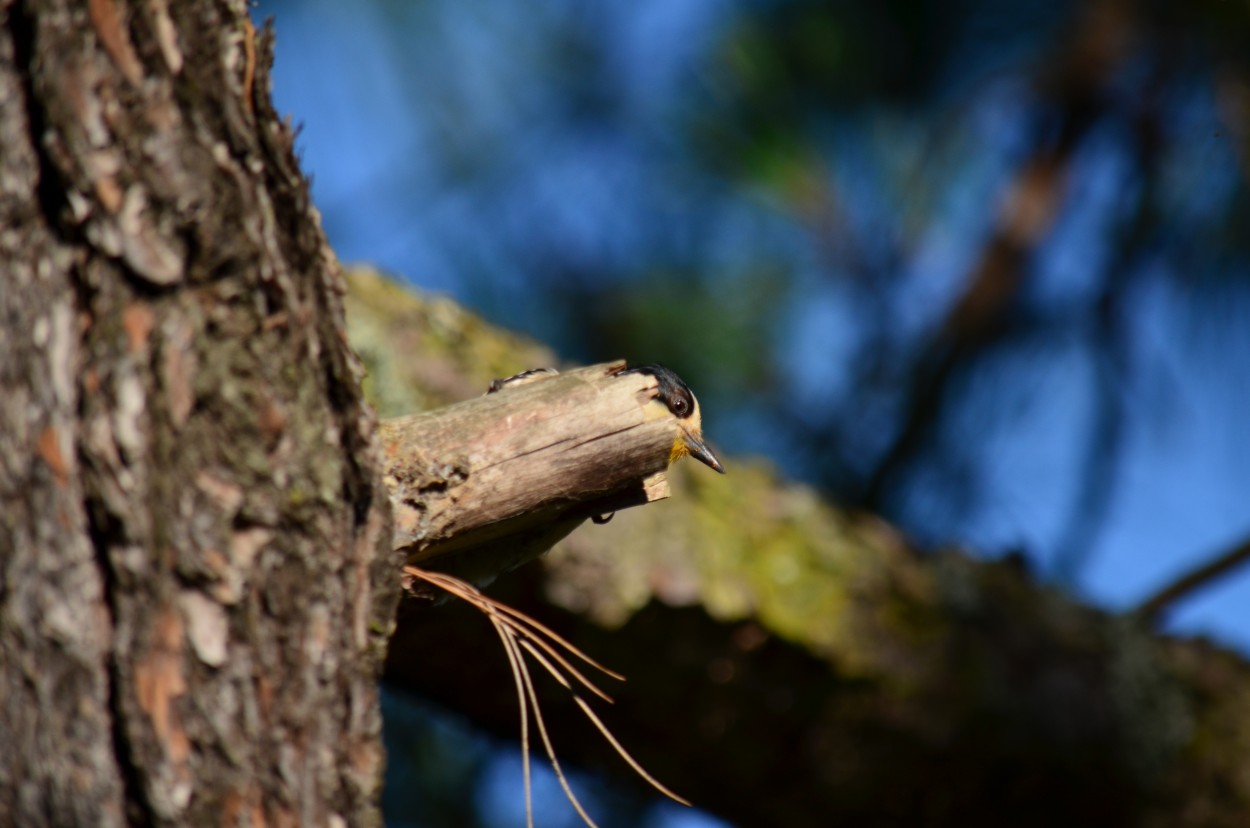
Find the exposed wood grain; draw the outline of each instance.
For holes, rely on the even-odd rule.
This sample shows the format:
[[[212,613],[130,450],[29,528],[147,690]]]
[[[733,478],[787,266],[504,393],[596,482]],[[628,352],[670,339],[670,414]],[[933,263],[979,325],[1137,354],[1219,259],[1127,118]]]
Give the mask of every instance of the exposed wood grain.
[[[624,363],[618,361],[579,369],[433,411],[382,422],[380,432],[395,523],[394,543],[415,565],[449,571],[481,584],[539,555],[589,517],[668,497],[665,471],[677,427],[675,418],[646,405],[655,396],[655,378],[645,374],[616,375]]]

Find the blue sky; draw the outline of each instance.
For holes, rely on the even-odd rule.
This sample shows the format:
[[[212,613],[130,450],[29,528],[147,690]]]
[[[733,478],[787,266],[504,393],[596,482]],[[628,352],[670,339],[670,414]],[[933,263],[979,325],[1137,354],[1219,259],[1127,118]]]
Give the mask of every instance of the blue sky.
[[[277,14],[276,104],[302,126],[298,147],[332,243],[343,262],[371,262],[425,289],[447,293],[501,324],[558,342],[561,331],[532,290],[551,247],[609,279],[621,279],[646,249],[678,261],[696,240],[730,280],[760,257],[786,262],[793,272],[771,340],[779,385],[807,410],[819,411],[856,392],[844,366],[856,349],[855,282],[826,278],[828,266],[790,214],[764,192],[744,192],[689,172],[670,125],[700,115],[694,100],[716,86],[704,63],[739,3],[722,0],[605,1],[585,23],[603,78],[569,78],[542,40],[574,6],[564,1],[376,4],[306,0],[259,3],[258,16]],[[1135,370],[1121,372],[1096,363],[1079,342],[1023,356],[1031,379],[990,410],[959,410],[948,425],[954,439],[982,443],[978,461],[991,498],[968,520],[950,518],[941,478],[917,486],[910,512],[941,540],[979,550],[1030,549],[1043,573],[1052,569],[1078,489],[1096,393],[1112,393],[1131,411],[1104,521],[1090,538],[1092,554],[1075,572],[1074,591],[1109,608],[1129,607],[1195,564],[1250,535],[1250,381],[1250,312],[1243,290],[1209,291],[1195,301],[1163,255],[1134,263],[1143,273],[1131,298]],[[966,61],[985,66],[950,86],[953,98],[967,93],[974,103],[913,112],[859,110],[857,120],[830,129],[841,165],[830,172],[854,201],[848,233],[872,256],[874,239],[892,238],[912,216],[906,187],[896,186],[882,157],[922,157],[933,120],[958,120],[987,150],[951,166],[952,185],[895,275],[907,288],[894,312],[901,336],[923,336],[963,281],[986,231],[984,205],[1011,169],[1023,112],[1020,77],[995,69],[1030,49],[1007,19],[991,16],[988,31],[1011,48],[985,49],[984,30],[970,40]],[[1111,126],[1081,149],[1071,203],[1039,257],[1032,298],[1040,308],[1080,304],[1096,286],[1090,275],[1106,258],[1107,225],[1136,195]],[[1195,135],[1171,161],[1170,196],[1181,236],[1234,196],[1228,148],[1215,137],[1213,102],[1200,94],[1180,96],[1172,124]],[[1250,573],[1236,573],[1178,607],[1168,622],[1176,632],[1205,634],[1250,653]],[[764,411],[747,403],[734,410],[723,402],[708,421],[715,443],[728,454],[761,454],[800,479],[813,458],[791,439],[758,427]],[[489,824],[523,824],[515,750],[487,753],[477,804]],[[541,825],[575,824],[549,774],[536,772]],[[670,828],[711,828],[719,823],[697,812],[657,805],[653,824]],[[569,114],[570,98],[593,110],[600,80],[611,86],[612,116],[602,121]],[[972,382],[996,383],[990,370]]]
[[[554,330],[526,297],[530,276],[510,258],[528,253],[524,244],[557,245],[610,272],[627,266],[632,250],[655,242],[680,245],[654,226],[667,210],[678,226],[708,193],[667,166],[679,156],[661,127],[673,113],[691,105],[681,91],[704,81],[699,64],[734,4],[704,0],[607,4],[597,25],[616,33],[599,41],[602,71],[614,77],[619,131],[551,116],[563,104],[543,87],[561,70],[538,56],[544,18],[569,12],[558,0],[534,4],[482,3],[462,12],[445,2],[403,12],[323,1],[261,4],[259,14],[278,14],[275,99],[303,127],[298,144],[332,242],[344,262],[370,261],[427,289],[446,292],[504,324],[547,338]],[[1242,380],[1249,350],[1244,296],[1231,290],[1226,306],[1205,308],[1179,292],[1177,279],[1142,278],[1130,323],[1138,327],[1136,361],[1154,369],[1105,380],[1133,411],[1104,523],[1075,582],[1076,591],[1110,607],[1128,607],[1180,573],[1250,534],[1250,442],[1245,436],[1250,386]],[[993,483],[993,501],[970,522],[944,528],[946,540],[984,549],[1052,549],[1079,492],[1072,484],[1085,460],[1077,434],[1091,411],[1099,368],[1076,346],[1038,356],[1033,386],[987,430],[984,417],[957,418],[951,427],[986,443],[984,472]],[[1104,255],[1102,222],[1133,194],[1111,133],[1082,150],[1074,200],[1040,258],[1035,300],[1062,305],[1090,290],[1089,265]],[[906,265],[915,288],[899,322],[921,330],[961,278],[977,246],[975,217],[1011,155],[987,152],[953,196],[944,220],[933,225]],[[801,276],[787,301],[787,326],[776,338],[778,370],[797,395],[817,395],[846,383],[837,358],[851,328],[844,288]],[[867,117],[860,132],[842,130],[843,158],[861,153],[864,162],[839,168],[845,190],[857,195],[854,232],[867,237],[889,231],[897,205],[870,172],[873,152],[908,152],[906,130]],[[1250,575],[1237,574],[1183,604],[1171,617],[1172,630],[1207,634],[1250,650]],[[805,255],[787,218],[761,197],[733,200],[709,226],[722,235],[727,270],[753,245],[794,252],[801,271]],[[1177,216],[1197,223],[1233,186],[1219,171],[1226,149],[1213,139],[1175,160]],[[760,439],[746,410],[723,413],[722,449],[770,454],[780,467],[804,474],[791,444]],[[1012,81],[1006,77],[968,119],[1007,148],[1013,140]],[[1213,108],[1200,97],[1178,104],[1178,118],[1204,134]],[[410,38],[385,35],[398,19],[423,28]],[[464,163],[465,188],[448,187],[448,167]],[[449,132],[463,137],[463,159],[446,150]],[[484,172],[473,156],[504,156]],[[531,140],[493,140],[525,132]]]

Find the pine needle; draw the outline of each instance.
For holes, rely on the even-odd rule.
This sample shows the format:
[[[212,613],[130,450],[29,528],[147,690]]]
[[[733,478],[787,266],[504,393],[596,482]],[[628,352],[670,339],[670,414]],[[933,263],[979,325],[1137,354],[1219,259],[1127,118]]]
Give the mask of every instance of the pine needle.
[[[659,792],[676,802],[686,806],[692,806],[691,802],[675,793],[662,784],[645,770],[625,749],[605,725],[582,698],[574,694],[573,698],[583,712],[592,722],[604,737],[634,772]]]
[[[523,774],[527,828],[533,828],[532,787],[530,757],[529,716],[531,712],[548,758],[568,801],[589,828],[598,828],[576,796],[561,768],[543,718],[538,698],[525,657],[526,652],[570,693],[579,708],[635,773],[662,794],[686,806],[692,803],[672,792],[642,768],[624,748],[585,700],[577,694],[569,677],[609,703],[613,700],[577,669],[563,653],[569,654],[608,676],[623,681],[625,677],[603,666],[549,628],[531,617],[482,593],[472,585],[443,573],[430,572],[413,566],[405,566],[403,572],[465,601],[488,617],[501,641],[513,676],[520,712]]]
[[[488,597],[470,584],[443,573],[429,572],[410,566],[403,568],[412,576],[428,582],[479,606],[488,605],[506,617],[510,623],[515,622],[522,637],[537,641],[547,639],[604,674],[620,681],[625,681],[626,677],[601,664],[544,624],[504,603]]]
[[[534,828],[533,817],[532,788],[530,760],[530,749],[528,727],[528,707],[524,693],[521,675],[524,665],[518,658],[508,630],[496,617],[491,617],[491,622],[500,638],[508,658],[515,685],[520,715],[520,727],[522,751],[523,783],[527,828]]]
[[[597,824],[592,819],[578,800],[561,768],[543,719],[540,704],[529,673],[522,660],[522,677],[539,732],[545,747],[550,763],[567,798],[578,814],[590,828],[598,828]],[[510,645],[515,649],[517,646],[515,641],[511,641]],[[516,650],[517,659],[521,658],[520,651]]]

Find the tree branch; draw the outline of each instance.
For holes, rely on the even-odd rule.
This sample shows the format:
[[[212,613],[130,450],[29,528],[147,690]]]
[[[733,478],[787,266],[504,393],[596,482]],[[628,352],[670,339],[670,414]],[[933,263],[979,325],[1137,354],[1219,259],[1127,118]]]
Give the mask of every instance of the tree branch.
[[[379,430],[395,524],[394,545],[414,565],[446,571],[481,584],[541,554],[587,519],[668,497],[667,466],[676,427],[673,416],[655,417],[645,405],[655,394],[655,377],[639,374],[619,375],[624,361],[583,368],[429,412],[384,421]]]
[[[1163,611],[1192,593],[1210,585],[1211,582],[1235,569],[1250,560],[1250,536],[1232,548],[1217,555],[1172,582],[1140,604],[1136,612],[1148,619],[1156,619]]]
[[[667,474],[676,495],[667,503],[621,514],[607,526],[575,533],[543,563],[501,579],[491,595],[533,616],[628,678],[603,717],[646,769],[701,806],[741,825],[892,825],[920,820],[932,826],[1026,824],[1246,825],[1250,783],[1243,771],[1250,735],[1242,701],[1250,685],[1250,663],[1207,642],[1156,635],[1148,626],[1086,606],[1033,580],[1019,567],[951,553],[920,557],[880,519],[825,504],[808,488],[783,482],[766,468],[740,459],[726,479],[680,463]],[[517,736],[515,688],[487,619],[453,603],[432,612],[408,601],[389,646],[386,679],[392,687],[444,704],[500,735]],[[464,373],[479,390],[490,381],[458,345],[468,338],[448,329],[453,317],[472,335],[476,352],[524,362],[492,365],[495,377],[544,360],[460,311],[402,294],[373,275],[355,274],[351,297],[353,331],[384,343],[387,331],[429,341],[418,361],[413,349],[377,348],[371,374],[401,379],[418,362]],[[559,687],[544,700],[544,716],[563,761],[623,770]],[[391,757],[403,764],[402,745]]]

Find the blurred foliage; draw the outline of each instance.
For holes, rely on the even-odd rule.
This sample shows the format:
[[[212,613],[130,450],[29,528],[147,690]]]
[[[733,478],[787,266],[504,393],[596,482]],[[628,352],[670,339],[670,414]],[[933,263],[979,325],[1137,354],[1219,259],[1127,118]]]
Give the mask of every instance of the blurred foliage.
[[[524,567],[491,590],[624,672],[629,682],[612,688],[614,718],[648,767],[702,804],[746,825],[894,824],[923,812],[929,825],[1011,824],[1187,825],[1242,824],[1250,807],[1250,786],[1240,768],[1250,734],[1243,710],[1250,672],[1245,660],[1204,643],[1160,636],[1141,618],[1111,616],[1036,582],[1022,559],[986,563],[956,551],[918,556],[892,528],[875,518],[826,504],[807,486],[783,482],[764,465],[730,457],[732,475],[720,477],[689,461],[670,470],[673,499],[618,513],[607,525],[583,527],[552,553],[542,567]],[[387,814],[426,825],[521,824],[515,746],[486,754],[481,741],[393,697],[387,711],[388,751]],[[485,618],[462,606],[407,606],[391,644],[385,676],[393,686],[451,708],[496,735],[516,736],[518,712],[502,654]],[[437,318],[440,336],[421,339],[419,364],[455,366],[464,331],[484,353],[534,348],[439,299],[394,291],[375,273],[355,272],[348,278],[349,333],[402,342],[410,331]],[[619,761],[607,764],[563,692],[545,697],[545,716],[563,760],[624,771]],[[649,802],[581,778],[575,785],[605,826],[639,826],[654,816]],[[540,825],[557,825],[560,795],[551,782],[539,786]],[[401,371],[390,381],[422,384],[429,376]],[[367,356],[372,377],[388,371]]]
[[[1128,467],[1162,444],[1159,433],[1209,433],[1212,423],[1158,401],[1229,413],[1214,426],[1233,431],[1243,399],[1220,390],[1250,367],[1250,187],[1250,10],[1238,3],[1095,0],[1086,3],[762,0],[721,3],[457,3],[261,4],[284,21],[333,17],[377,40],[344,66],[355,104],[376,99],[383,122],[351,129],[384,147],[335,199],[317,190],[332,239],[344,257],[374,260],[547,342],[576,363],[621,357],[667,362],[697,387],[721,445],[771,455],[787,472],[897,522],[922,541],[968,540],[990,551],[1022,548],[1060,576],[1075,579],[1098,549]],[[1138,496],[1117,523],[1119,547],[1150,535]],[[1245,475],[1216,466],[1185,490],[1250,484]],[[1222,511],[1200,519],[1224,528],[1194,541],[1190,554],[1243,527]]]
[[[424,296],[418,301],[408,289],[370,268],[354,268],[349,275],[351,288],[345,299],[345,311],[349,321],[352,345],[369,369],[363,385],[366,395],[381,417],[394,417],[435,408],[485,393],[492,380],[540,365],[559,365],[550,349],[534,341],[488,324],[443,296]]]
[[[734,454],[759,453],[846,503],[873,510],[928,545],[955,539],[991,552],[1023,552],[1049,572],[1118,599],[1168,575],[1193,555],[1250,529],[1235,493],[1250,486],[1250,452],[1244,433],[1250,333],[1250,6],[1227,0],[962,1],[640,0],[586,4],[563,0],[338,4],[332,0],[263,1],[261,11],[278,15],[278,94],[301,120],[312,115],[281,97],[307,85],[306,105],[342,99],[359,108],[337,113],[334,140],[305,139],[328,232],[342,257],[375,261],[549,344],[570,362],[623,358],[669,363],[698,389],[713,442]],[[553,357],[522,339],[483,354],[476,336],[435,342],[446,306],[412,322],[409,343],[365,335],[356,343],[376,366],[372,390],[386,410],[404,411],[479,392],[488,380]],[[1124,556],[1094,588],[1080,578],[1113,544]],[[415,398],[401,379],[418,374],[440,392]],[[335,186],[332,164],[346,165],[357,142],[370,147]],[[311,19],[330,18],[330,35],[315,43]],[[332,84],[302,78],[326,66]]]

